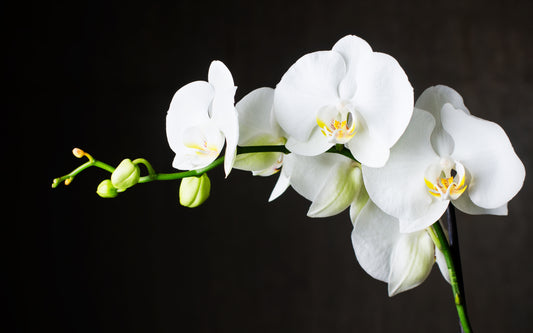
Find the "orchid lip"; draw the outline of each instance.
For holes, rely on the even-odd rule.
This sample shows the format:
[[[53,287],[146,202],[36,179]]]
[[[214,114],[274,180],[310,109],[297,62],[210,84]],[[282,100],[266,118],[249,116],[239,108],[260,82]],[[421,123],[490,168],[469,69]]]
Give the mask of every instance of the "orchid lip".
[[[358,116],[349,102],[342,102],[342,101],[335,106],[330,105],[323,107],[318,111],[316,120],[322,134],[327,138],[330,143],[339,144],[344,144],[353,138],[357,132],[358,126],[359,125]]]
[[[434,164],[429,167],[424,178],[424,180],[429,192],[432,196],[441,200],[454,200],[460,197],[467,187],[465,183],[466,174],[464,166],[460,162],[447,158],[441,158],[438,164]]]

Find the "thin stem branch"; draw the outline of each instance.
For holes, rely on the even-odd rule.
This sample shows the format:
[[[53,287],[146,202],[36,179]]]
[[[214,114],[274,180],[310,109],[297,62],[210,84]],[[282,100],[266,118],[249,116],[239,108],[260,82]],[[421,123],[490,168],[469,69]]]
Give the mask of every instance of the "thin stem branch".
[[[459,285],[459,281],[462,281],[462,276],[457,269],[456,263],[446,236],[441,226],[439,221],[438,221],[432,225],[433,232],[437,239],[433,238],[436,245],[443,254],[445,258],[448,269],[455,303],[460,322],[460,326],[463,333],[472,333],[471,327],[466,310],[464,296],[462,290],[462,286]]]
[[[458,287],[460,292],[463,297],[463,305],[466,312],[466,308],[467,309],[465,292],[464,291],[464,283],[462,271],[462,267],[460,255],[459,244],[459,240],[456,219],[455,207],[451,203],[447,209],[446,216],[447,214],[447,223],[451,254],[452,254],[454,261],[457,277]]]
[[[145,183],[158,180],[159,181],[175,180],[195,176],[199,176],[208,171],[220,165],[224,162],[224,156],[220,157],[204,168],[182,172],[170,173],[156,173],[148,161],[142,158],[135,159],[133,162],[136,164],[145,164],[149,174],[146,176],[140,177],[139,183]],[[86,153],[80,150],[82,155],[87,157],[90,160],[68,174],[54,179],[52,185],[53,188],[57,187],[60,183],[64,182],[68,185],[76,175],[89,167],[94,166],[98,167],[111,173],[116,169],[105,163],[96,160]],[[283,145],[267,145],[265,146],[253,146],[237,147],[237,155],[253,153],[263,153],[276,152],[285,154],[289,154],[291,152]],[[349,150],[342,147],[334,146],[326,152],[331,153],[337,153],[347,157],[357,162]]]

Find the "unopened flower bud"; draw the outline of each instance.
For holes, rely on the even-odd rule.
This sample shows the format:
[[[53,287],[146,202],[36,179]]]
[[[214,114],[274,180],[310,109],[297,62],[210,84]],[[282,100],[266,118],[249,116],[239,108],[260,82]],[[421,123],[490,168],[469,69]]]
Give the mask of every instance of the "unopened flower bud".
[[[73,155],[78,158],[82,158],[85,154],[85,153],[82,149],[76,148],[75,147],[72,151]]]
[[[118,191],[117,190],[113,185],[110,179],[106,179],[99,184],[96,192],[100,197],[107,198],[113,198],[117,196],[118,195]]]
[[[138,166],[132,163],[131,159],[124,159],[117,167],[111,176],[111,182],[114,187],[119,190],[124,190],[137,184],[139,180],[140,176],[140,170]]]
[[[211,184],[207,175],[205,173],[198,177],[191,177],[183,178],[180,185],[179,194],[180,204],[187,207],[193,208],[198,206],[202,204],[209,197]]]

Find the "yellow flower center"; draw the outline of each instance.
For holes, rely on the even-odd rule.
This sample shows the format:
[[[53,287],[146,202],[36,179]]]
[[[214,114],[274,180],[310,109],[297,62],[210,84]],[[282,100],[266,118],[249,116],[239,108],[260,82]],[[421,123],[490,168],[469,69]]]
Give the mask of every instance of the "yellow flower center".
[[[207,140],[202,140],[201,142],[187,143],[186,142],[185,146],[192,149],[197,155],[206,156],[218,156],[219,152],[217,146],[213,144],[208,144]]]
[[[344,144],[356,135],[358,122],[357,117],[347,104],[341,103],[336,106],[328,106],[323,108],[318,112],[316,120],[322,134],[332,143]]]
[[[465,183],[465,171],[464,166],[460,163],[447,158],[441,160],[438,166],[430,166],[429,173],[435,172],[436,168],[440,166],[440,172],[438,177],[433,177],[429,176],[423,178],[430,194],[433,196],[442,200],[455,200],[466,190],[467,186]],[[429,178],[434,180],[433,182],[427,179]]]

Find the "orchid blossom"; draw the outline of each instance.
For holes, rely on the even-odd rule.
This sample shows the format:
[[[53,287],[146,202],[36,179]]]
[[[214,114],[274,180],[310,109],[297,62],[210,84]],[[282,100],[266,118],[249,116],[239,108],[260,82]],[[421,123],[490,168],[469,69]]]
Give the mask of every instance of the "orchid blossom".
[[[369,275],[378,280],[388,283],[388,295],[392,296],[416,287],[426,280],[434,264],[436,262],[445,280],[450,282],[449,272],[443,254],[435,245],[432,239],[426,230],[417,231],[410,233],[400,233],[398,219],[384,213],[374,203],[369,200],[360,213],[353,221],[352,242],[355,254],[360,265]]]
[[[427,88],[416,102],[412,119],[404,134],[392,149],[388,163],[383,168],[372,168],[363,166],[363,175],[365,184],[370,197],[374,203],[386,213],[400,219],[400,232],[412,232],[425,229],[441,217],[451,201],[459,210],[471,214],[484,214],[507,215],[507,202],[513,198],[523,185],[525,169],[502,128],[494,123],[472,116],[466,108],[460,95],[451,88],[443,86]]]
[[[168,141],[171,148],[176,154],[172,164],[176,169],[185,170],[196,170],[210,165],[220,154],[226,143],[224,167],[226,177],[230,173],[236,154],[236,149],[239,135],[237,113],[234,106],[234,97],[236,89],[231,73],[221,61],[213,61],[210,66],[208,74],[208,81],[197,81],[187,84],[176,92],[171,102],[167,115],[166,128]]]
[[[375,167],[382,167],[388,159],[390,149],[405,130],[412,113],[413,91],[406,75],[396,60],[389,55],[372,51],[367,42],[358,37],[349,35],[339,40],[330,51],[314,52],[303,56],[284,74],[276,88],[274,103],[275,115],[284,131],[288,134],[287,148],[296,154],[310,156],[319,155],[335,145],[345,145],[357,160],[364,165]]]

